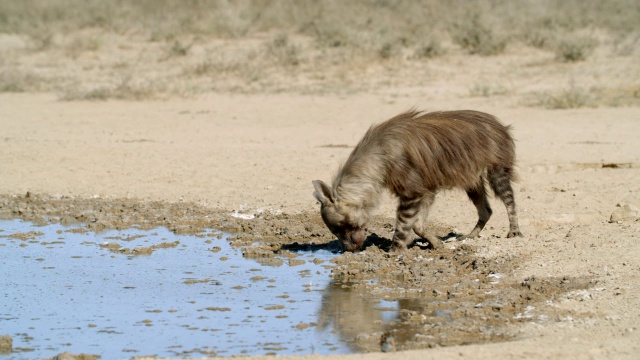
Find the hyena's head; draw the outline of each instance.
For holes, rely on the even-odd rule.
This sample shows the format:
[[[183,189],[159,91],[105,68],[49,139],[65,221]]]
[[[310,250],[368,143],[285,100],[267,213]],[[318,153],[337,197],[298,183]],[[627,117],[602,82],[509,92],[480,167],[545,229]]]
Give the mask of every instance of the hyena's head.
[[[340,202],[332,188],[320,180],[315,180],[313,183],[315,189],[314,196],[321,204],[321,215],[324,222],[332,233],[338,238],[344,251],[354,252],[359,250],[362,246],[366,237],[365,229],[366,221],[364,216],[360,215],[362,212],[354,206],[346,204]]]

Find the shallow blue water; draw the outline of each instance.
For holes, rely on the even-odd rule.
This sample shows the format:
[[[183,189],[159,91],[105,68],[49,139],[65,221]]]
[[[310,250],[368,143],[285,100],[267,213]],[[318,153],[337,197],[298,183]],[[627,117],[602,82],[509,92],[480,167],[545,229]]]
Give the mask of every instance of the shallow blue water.
[[[59,225],[36,226],[28,222],[2,220],[0,225],[0,334],[13,337],[13,353],[0,356],[0,360],[49,357],[62,352],[98,354],[104,359],[116,359],[144,355],[198,357],[211,354],[222,356],[273,354],[336,354],[353,352],[330,327],[320,330],[316,327],[325,289],[330,285],[329,271],[325,266],[334,255],[327,251],[302,254],[295,259],[307,260],[303,265],[287,266],[287,259],[280,267],[264,266],[253,260],[243,258],[240,250],[231,247],[225,238],[176,235],[166,229],[89,232],[69,232],[82,226],[66,227]],[[124,248],[131,248],[180,241],[176,247],[154,249],[152,255],[127,255],[99,246],[107,242],[120,244]],[[39,232],[19,239],[11,235]],[[324,264],[312,263],[315,258],[325,260]]]

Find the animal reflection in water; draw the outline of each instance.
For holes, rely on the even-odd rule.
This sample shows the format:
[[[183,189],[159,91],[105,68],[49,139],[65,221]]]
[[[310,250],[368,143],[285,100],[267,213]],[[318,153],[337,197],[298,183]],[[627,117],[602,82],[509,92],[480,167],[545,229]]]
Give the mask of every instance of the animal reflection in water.
[[[366,292],[352,289],[351,284],[338,281],[332,281],[323,294],[322,303],[318,317],[318,331],[325,331],[332,327],[341,340],[353,351],[387,351],[389,346],[399,350],[409,341],[413,341],[420,328],[423,328],[424,324],[410,321],[409,317],[416,313],[421,314],[427,307],[428,301],[424,299],[398,299],[397,309],[391,309],[380,304],[380,300],[373,298]]]

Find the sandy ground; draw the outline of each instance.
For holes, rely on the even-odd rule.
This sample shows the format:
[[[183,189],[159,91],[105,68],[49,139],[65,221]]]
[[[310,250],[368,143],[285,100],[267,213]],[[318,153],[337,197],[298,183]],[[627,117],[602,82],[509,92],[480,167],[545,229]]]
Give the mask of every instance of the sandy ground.
[[[140,203],[187,204],[219,214],[291,214],[291,221],[310,218],[318,226],[318,206],[312,196],[311,179],[329,180],[371,123],[379,122],[411,107],[434,110],[470,108],[495,114],[515,129],[520,179],[515,191],[524,239],[504,239],[508,225],[503,205],[492,200],[494,214],[482,236],[469,242],[481,256],[489,258],[515,254],[520,262],[514,265],[513,278],[583,277],[595,280],[584,296],[559,298],[554,305],[580,315],[541,324],[534,321],[517,325],[514,341],[409,351],[402,354],[406,359],[499,358],[551,358],[555,359],[620,358],[637,359],[640,355],[640,223],[637,216],[616,224],[609,221],[618,204],[640,206],[640,108],[612,108],[553,110],[507,106],[500,99],[445,97],[427,100],[421,94],[407,91],[401,97],[380,93],[374,95],[308,96],[285,94],[261,95],[204,95],[198,98],[139,102],[64,102],[49,94],[0,94],[0,192],[4,214],[22,215],[16,208],[25,194],[77,201],[126,201]],[[475,210],[461,191],[441,193],[433,211],[433,221],[464,232],[475,224]],[[398,354],[375,353],[325,357],[373,360],[391,358]],[[392,222],[394,205],[391,199],[380,209],[380,215]],[[330,232],[318,227],[322,239],[331,240]]]

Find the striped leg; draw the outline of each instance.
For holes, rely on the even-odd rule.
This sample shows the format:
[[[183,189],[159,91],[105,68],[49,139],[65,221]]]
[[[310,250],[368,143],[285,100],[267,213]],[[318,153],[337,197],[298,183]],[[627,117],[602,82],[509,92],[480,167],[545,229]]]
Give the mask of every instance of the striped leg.
[[[401,198],[396,215],[396,226],[392,241],[391,251],[403,251],[412,242],[412,236],[411,238],[413,227],[417,220],[417,216],[420,211],[422,198],[418,197],[414,198],[408,199]]]
[[[521,237],[523,236],[519,228],[516,208],[513,191],[511,184],[511,169],[502,167],[490,169],[488,174],[490,184],[495,194],[502,200],[506,207],[510,225],[510,229],[507,237],[509,238],[517,236]]]
[[[435,194],[427,194],[422,200],[420,206],[420,210],[413,228],[415,233],[420,237],[426,240],[431,244],[432,248],[436,249],[442,247],[442,241],[436,236],[432,232],[428,231],[427,222],[428,217],[430,208],[433,203],[435,199]]]
[[[467,189],[467,194],[475,206],[477,210],[478,216],[479,218],[477,223],[473,230],[468,234],[459,239],[474,238],[478,236],[484,227],[491,216],[492,212],[490,205],[488,201],[486,193],[484,175],[475,187],[471,189]]]

